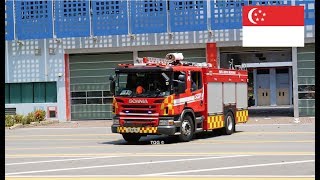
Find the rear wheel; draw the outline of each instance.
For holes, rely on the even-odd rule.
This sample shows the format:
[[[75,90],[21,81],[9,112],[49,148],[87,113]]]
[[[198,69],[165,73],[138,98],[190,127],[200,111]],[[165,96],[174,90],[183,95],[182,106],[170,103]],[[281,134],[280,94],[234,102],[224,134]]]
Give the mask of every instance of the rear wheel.
[[[235,130],[235,123],[233,115],[231,112],[228,112],[225,116],[224,121],[225,127],[223,129],[223,133],[227,135],[228,135],[232,134]]]
[[[125,141],[126,140],[128,142],[138,142],[141,137],[141,135],[137,134],[122,134],[122,135]]]
[[[181,134],[179,136],[179,140],[183,142],[187,142],[191,140],[193,137],[194,131],[194,127],[192,119],[189,115],[186,115],[183,119],[181,125]]]

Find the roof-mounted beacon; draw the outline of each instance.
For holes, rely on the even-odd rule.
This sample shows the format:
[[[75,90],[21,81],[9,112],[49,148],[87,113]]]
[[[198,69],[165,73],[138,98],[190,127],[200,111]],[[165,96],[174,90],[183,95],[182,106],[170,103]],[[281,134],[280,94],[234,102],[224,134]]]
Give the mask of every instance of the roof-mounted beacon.
[[[181,53],[168,53],[166,56],[167,61],[168,60],[175,61],[177,60],[180,61],[184,59],[183,54]]]

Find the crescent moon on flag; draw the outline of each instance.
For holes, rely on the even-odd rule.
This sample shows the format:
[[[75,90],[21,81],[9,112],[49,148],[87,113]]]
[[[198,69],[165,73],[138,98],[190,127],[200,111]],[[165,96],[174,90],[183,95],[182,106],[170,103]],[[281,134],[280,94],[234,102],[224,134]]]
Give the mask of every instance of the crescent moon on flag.
[[[249,11],[248,16],[248,18],[251,23],[256,24],[257,24],[252,18],[252,16],[253,12],[258,8],[253,8]]]

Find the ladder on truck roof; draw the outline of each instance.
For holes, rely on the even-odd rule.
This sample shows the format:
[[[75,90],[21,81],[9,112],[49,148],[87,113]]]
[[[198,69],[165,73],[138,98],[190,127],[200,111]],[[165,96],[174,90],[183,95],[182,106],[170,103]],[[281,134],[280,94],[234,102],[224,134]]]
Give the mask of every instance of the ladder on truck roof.
[[[203,63],[184,61],[183,58],[184,60],[182,53],[170,53],[166,55],[166,58],[147,57],[139,58],[136,61],[135,65],[154,65],[173,66],[178,66],[176,65],[188,66],[207,67],[212,67],[212,63],[202,62]]]

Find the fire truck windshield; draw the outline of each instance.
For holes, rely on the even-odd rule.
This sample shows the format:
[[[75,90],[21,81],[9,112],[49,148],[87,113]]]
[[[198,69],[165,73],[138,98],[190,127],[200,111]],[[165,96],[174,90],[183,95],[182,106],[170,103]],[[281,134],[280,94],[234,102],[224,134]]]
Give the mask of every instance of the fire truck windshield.
[[[170,95],[171,84],[170,79],[172,73],[170,72],[118,72],[120,73],[116,73],[115,86],[115,96],[141,97],[162,97]]]

